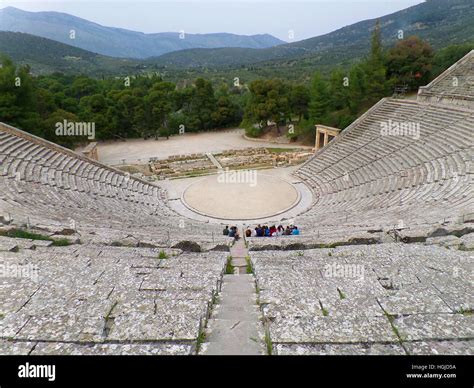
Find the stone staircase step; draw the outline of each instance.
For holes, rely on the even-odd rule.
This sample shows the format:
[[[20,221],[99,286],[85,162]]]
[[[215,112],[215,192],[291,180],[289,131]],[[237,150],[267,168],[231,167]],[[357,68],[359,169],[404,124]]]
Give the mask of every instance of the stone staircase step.
[[[245,284],[243,283],[248,283],[252,284],[253,287],[254,285],[254,279],[253,275],[249,274],[243,274],[238,276],[232,275],[225,275],[223,276],[224,284],[227,285],[234,283]]]
[[[230,319],[234,320],[234,319],[247,321],[251,321],[253,322],[258,321],[259,317],[259,311],[257,305],[244,304],[240,305],[230,304],[226,304],[224,305],[220,305],[218,310],[219,319],[225,319],[229,320]]]
[[[233,266],[241,267],[243,266],[247,266],[247,262],[245,258],[235,258],[233,257],[231,262]]]
[[[259,322],[239,319],[215,319],[210,333],[208,339],[208,343],[205,347],[203,354],[210,355],[258,355],[262,354],[262,347],[259,332]]]

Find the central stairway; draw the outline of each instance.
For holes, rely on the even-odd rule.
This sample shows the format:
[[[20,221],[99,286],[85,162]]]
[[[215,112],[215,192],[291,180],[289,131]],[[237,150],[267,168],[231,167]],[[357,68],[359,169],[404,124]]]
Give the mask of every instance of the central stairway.
[[[231,249],[231,263],[234,269],[234,274],[226,274],[223,278],[222,289],[216,306],[209,321],[205,341],[202,345],[200,354],[207,355],[260,355],[265,354],[264,337],[264,332],[259,308],[257,304],[257,297],[254,274],[246,274],[248,252],[243,239],[238,239]]]

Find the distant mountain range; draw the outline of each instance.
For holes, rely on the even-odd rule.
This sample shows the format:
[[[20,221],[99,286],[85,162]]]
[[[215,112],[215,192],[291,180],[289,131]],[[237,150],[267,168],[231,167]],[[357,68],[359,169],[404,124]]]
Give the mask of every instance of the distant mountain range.
[[[474,41],[474,0],[428,0],[423,3],[408,8],[376,19],[362,21],[342,28],[324,35],[300,41],[257,50],[253,49],[242,50],[237,48],[193,49],[179,51],[165,54],[153,60],[156,64],[169,66],[192,67],[240,66],[265,62],[289,61],[306,59],[308,64],[331,63],[357,59],[366,54],[370,46],[370,38],[377,20],[380,21],[384,45],[392,44],[398,39],[398,35],[401,30],[405,38],[411,35],[417,35],[429,41],[434,48],[440,48],[449,45]]]
[[[251,48],[266,48],[284,43],[286,43],[269,34],[253,35],[248,36],[225,33],[199,34],[192,34],[176,32],[169,32],[148,34],[119,28],[107,27],[68,14],[56,12],[30,12],[11,7],[0,9],[0,31],[22,32],[46,38],[103,55],[128,58],[144,58],[156,56],[179,50],[198,48],[238,47]],[[75,38],[71,39],[70,30],[74,30]]]
[[[344,27],[328,34],[292,43],[263,48],[242,47],[195,48],[176,51],[149,58],[158,46],[163,47],[167,34],[146,34],[102,26],[65,14],[45,12],[29,13],[9,7],[0,11],[0,54],[6,54],[18,63],[31,65],[33,73],[49,73],[55,71],[70,73],[82,73],[94,76],[133,74],[139,72],[158,71],[172,77],[192,77],[206,73],[210,68],[225,76],[231,68],[242,72],[248,71],[257,76],[271,77],[278,76],[296,79],[305,79],[317,69],[327,70],[340,65],[347,65],[365,56],[370,48],[370,39],[376,20],[367,20]],[[427,40],[437,49],[453,44],[474,43],[474,11],[473,0],[429,0],[424,3],[379,18],[385,46],[392,45],[401,30],[405,37],[416,35]],[[230,44],[227,38],[235,43],[245,41],[249,44],[255,38],[228,34],[193,35],[197,39],[207,37],[207,44]],[[260,35],[260,44],[275,44],[278,40],[268,35]],[[172,43],[177,39],[179,44],[190,44],[193,40],[188,34],[183,41],[173,35]],[[7,32],[1,32],[5,29],[28,30],[32,34]],[[73,46],[79,43],[96,47],[87,51]],[[76,40],[70,40],[68,36],[70,28],[76,29]],[[35,36],[49,33],[53,40]],[[167,47],[168,51],[177,48],[170,43]],[[222,40],[212,39],[216,36],[223,36]],[[64,43],[56,42],[65,36]],[[149,43],[138,44],[137,40]],[[135,59],[122,58],[135,56]],[[133,50],[141,51],[134,54]]]

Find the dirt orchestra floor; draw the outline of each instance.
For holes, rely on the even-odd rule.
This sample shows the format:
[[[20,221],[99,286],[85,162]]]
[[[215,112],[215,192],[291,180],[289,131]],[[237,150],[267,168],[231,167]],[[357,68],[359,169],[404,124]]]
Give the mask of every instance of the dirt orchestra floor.
[[[242,171],[233,171],[227,173],[208,176],[193,183],[184,191],[183,198],[184,205],[201,214],[223,219],[253,219],[267,217],[286,211],[296,205],[299,199],[299,193],[291,183],[276,176],[267,175],[262,171],[252,171],[248,172]]]
[[[189,219],[212,223],[225,224],[231,221],[237,225],[243,225],[265,223],[277,223],[283,220],[293,219],[310,207],[313,202],[312,193],[305,184],[292,174],[299,166],[290,166],[253,171],[257,174],[256,181],[252,176],[249,180],[232,183],[232,175],[226,180],[216,174],[204,177],[197,177],[159,181],[160,186],[167,190],[168,196],[168,205],[185,219]]]

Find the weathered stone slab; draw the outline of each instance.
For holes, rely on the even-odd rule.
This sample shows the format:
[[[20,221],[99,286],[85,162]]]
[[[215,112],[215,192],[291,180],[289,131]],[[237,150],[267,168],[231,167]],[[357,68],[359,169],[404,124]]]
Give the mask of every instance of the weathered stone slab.
[[[25,342],[21,341],[5,340],[0,340],[0,355],[29,355],[36,343],[27,341]]]
[[[474,338],[474,320],[472,315],[454,314],[418,314],[410,316],[397,318],[393,323],[398,330],[403,341],[434,340],[461,339],[470,339]]]
[[[445,247],[449,247],[458,248],[460,245],[462,241],[457,237],[452,235],[447,235],[449,236],[444,236],[427,238],[425,244],[428,245],[439,245]]]
[[[474,339],[470,340],[430,341],[404,342],[404,346],[410,354],[415,355],[474,355]]]
[[[190,355],[192,347],[190,344],[170,343],[138,344],[122,344],[116,343],[92,344],[78,344],[55,342],[50,343],[40,342],[37,345],[31,355],[48,355],[52,354],[57,355]]]
[[[276,354],[281,355],[402,355],[406,354],[403,348],[398,343],[388,344],[369,343],[365,344],[275,344]]]
[[[465,235],[460,238],[461,242],[460,248],[469,251],[474,250],[474,233],[470,233],[466,235]]]
[[[404,340],[412,342],[414,347],[419,339],[436,339],[437,334],[444,338],[460,339],[470,335],[472,324],[467,319],[472,308],[472,260],[467,252],[451,250],[442,247],[419,244],[385,244],[366,246],[342,246],[332,250],[321,249],[299,252],[271,251],[260,251],[252,254],[260,293],[260,301],[264,315],[270,326],[271,340],[280,345],[290,345],[343,344],[397,342],[398,338],[383,310],[395,317],[394,325]],[[355,348],[340,348],[342,353],[351,353]],[[341,267],[343,271],[333,271],[334,263]],[[309,350],[297,348],[287,351],[304,352]],[[452,312],[466,312],[464,316]],[[401,329],[397,322],[405,322]],[[456,328],[458,321],[462,322],[461,326]]]
[[[391,315],[402,315],[428,313],[450,313],[452,311],[441,298],[439,293],[429,285],[418,284],[416,285],[411,285],[399,290],[394,291],[389,295],[379,298],[379,302],[387,313]]]
[[[362,317],[332,318],[328,316],[322,317],[306,318],[276,321],[271,324],[270,329],[271,338],[273,342],[308,343],[344,343],[367,342],[396,342],[397,338],[393,331],[387,318],[383,317],[364,318]]]

